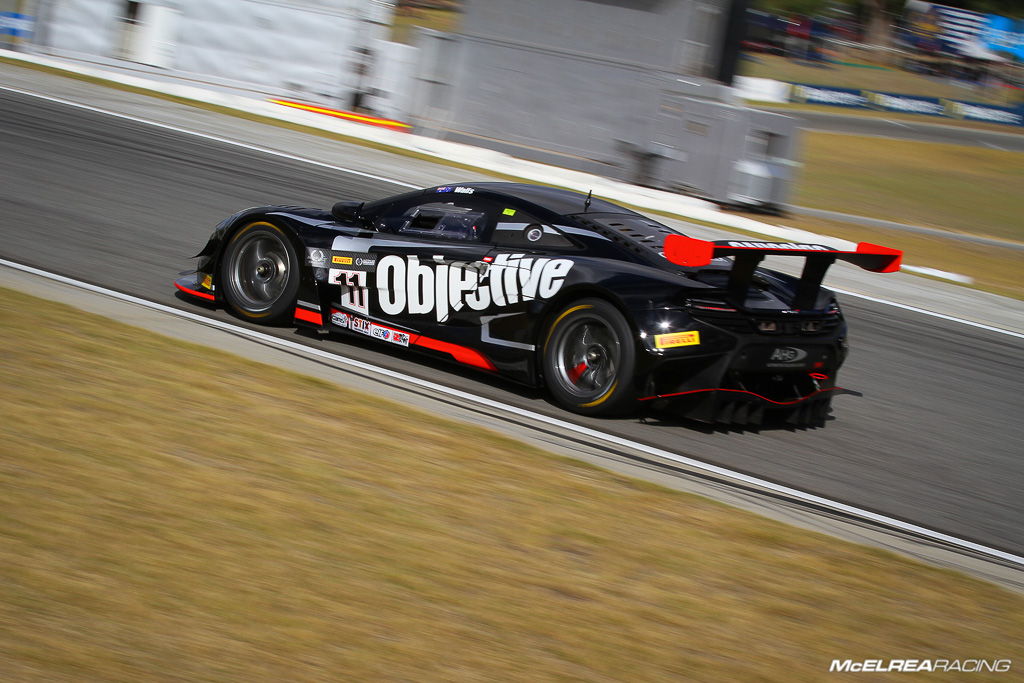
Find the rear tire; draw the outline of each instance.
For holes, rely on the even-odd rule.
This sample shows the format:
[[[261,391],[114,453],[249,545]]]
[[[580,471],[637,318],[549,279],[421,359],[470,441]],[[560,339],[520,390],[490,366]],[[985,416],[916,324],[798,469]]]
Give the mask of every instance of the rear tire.
[[[281,228],[267,221],[256,221],[241,228],[229,240],[222,257],[221,278],[224,299],[230,309],[244,319],[265,324],[291,322],[300,281],[299,262],[289,237]]]
[[[586,415],[605,415],[620,414],[635,409],[636,392],[633,386],[636,347],[632,332],[624,316],[609,302],[599,299],[585,299],[573,303],[560,311],[551,323],[543,348],[543,371],[547,389],[555,401],[573,412]]]

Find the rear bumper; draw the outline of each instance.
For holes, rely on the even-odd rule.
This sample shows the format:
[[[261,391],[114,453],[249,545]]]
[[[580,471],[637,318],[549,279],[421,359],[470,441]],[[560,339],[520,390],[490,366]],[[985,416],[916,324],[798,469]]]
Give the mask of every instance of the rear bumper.
[[[816,388],[808,394],[784,401],[773,399],[749,390],[726,388],[712,388],[680,392],[673,394],[643,397],[639,401],[655,405],[662,405],[667,412],[700,422],[755,427],[773,421],[795,426],[821,426],[831,412],[831,397],[846,393],[856,393],[840,387]]]
[[[690,331],[679,332],[679,345],[659,349],[648,334],[642,337],[647,344],[646,367],[642,368],[637,388],[642,404],[701,422],[757,426],[767,421],[807,426],[822,424],[828,413],[832,397],[849,391],[836,386],[835,377],[846,356],[845,326],[840,320],[826,330],[805,334],[766,334],[751,332],[740,333],[724,325],[714,325],[691,319],[685,325]],[[667,339],[675,344],[676,338]]]

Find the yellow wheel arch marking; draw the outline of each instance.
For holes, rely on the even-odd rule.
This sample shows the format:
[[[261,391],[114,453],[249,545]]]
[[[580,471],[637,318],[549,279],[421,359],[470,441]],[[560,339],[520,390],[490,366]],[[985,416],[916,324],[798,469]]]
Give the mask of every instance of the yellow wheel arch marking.
[[[578,305],[565,311],[554,321],[549,329],[549,333],[545,341],[544,345],[545,353],[554,330],[563,319],[572,313],[579,310],[592,308],[592,305]]]
[[[229,241],[229,244],[233,243],[251,229],[258,227],[266,227],[280,234],[286,240],[288,239],[287,235],[277,226],[267,221],[257,221],[248,224],[243,227],[234,234]],[[246,311],[237,311],[246,317],[253,319],[263,318],[269,316],[269,311],[265,313],[250,313]]]
[[[580,404],[579,407],[583,408],[587,408],[595,406],[600,404],[609,398],[614,392],[617,386],[617,379],[608,390],[602,395],[598,398],[591,402],[584,404]]]
[[[277,226],[272,223],[265,221],[256,221],[246,225],[235,233],[234,234],[229,242],[233,242],[243,235],[244,233],[253,228],[260,227],[267,227],[280,234],[287,239],[287,235]]]

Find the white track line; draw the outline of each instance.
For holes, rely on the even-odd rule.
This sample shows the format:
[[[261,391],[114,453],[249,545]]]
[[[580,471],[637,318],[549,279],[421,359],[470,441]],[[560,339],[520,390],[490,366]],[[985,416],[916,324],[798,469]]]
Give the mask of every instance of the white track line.
[[[28,96],[122,119],[221,143],[269,155],[388,183],[402,187],[417,189],[421,186],[378,175],[313,160],[308,158],[201,132],[120,113],[55,97],[6,86],[0,86],[0,90],[14,92]],[[899,303],[839,289],[829,288],[846,296],[850,296],[923,314],[1019,338],[1024,338],[1023,334]],[[681,220],[685,220],[686,216],[678,216]]]
[[[914,312],[937,318],[970,326],[1018,338],[1024,339],[1024,333],[1020,333],[940,313],[901,303],[886,300],[833,287],[828,288],[844,296],[849,296]]]
[[[88,291],[250,338],[262,343],[345,365],[479,405],[547,425],[562,432],[571,432],[595,441],[618,446],[756,487],[809,504],[820,506],[864,520],[1023,566],[1024,556],[1019,556],[812,494],[707,463],[627,439],[595,430],[514,406],[384,368],[213,319],[20,264],[0,259],[0,265]]]
[[[83,104],[64,99],[6,86],[0,86],[0,90],[14,92],[28,96],[122,119],[180,133],[278,157],[388,183],[407,188],[421,189],[421,185],[416,185],[377,175],[334,165],[291,154],[214,135],[200,132],[135,116],[120,113],[101,108]]]

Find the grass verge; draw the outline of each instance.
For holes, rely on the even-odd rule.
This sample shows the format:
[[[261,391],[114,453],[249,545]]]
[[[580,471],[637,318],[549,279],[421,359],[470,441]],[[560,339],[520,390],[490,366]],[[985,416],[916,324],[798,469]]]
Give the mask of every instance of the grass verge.
[[[979,235],[1024,242],[1024,192],[1024,154],[984,148],[813,132],[803,135],[803,163],[794,183],[793,204]]]
[[[1024,658],[1024,598],[965,576],[789,527],[694,496],[673,492],[530,449],[512,440],[215,351],[174,341],[9,290],[0,299],[0,489],[5,511],[0,517],[0,655],[5,676],[18,680],[331,679],[821,680],[835,658]]]
[[[451,9],[422,8],[404,7],[396,10],[391,29],[391,40],[395,42],[410,44],[414,42],[417,28],[421,27],[433,30],[450,33],[457,31],[461,22],[461,12]]]

